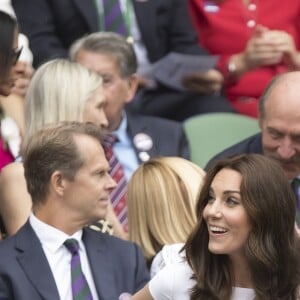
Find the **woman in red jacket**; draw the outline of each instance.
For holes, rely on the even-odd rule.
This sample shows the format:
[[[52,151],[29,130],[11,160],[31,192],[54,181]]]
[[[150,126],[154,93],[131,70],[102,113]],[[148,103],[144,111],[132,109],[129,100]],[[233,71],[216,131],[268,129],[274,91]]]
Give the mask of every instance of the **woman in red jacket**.
[[[262,92],[268,83],[275,75],[292,70],[300,69],[300,17],[300,0],[288,0],[284,2],[280,0],[266,0],[262,1],[256,0],[190,0],[189,3],[191,15],[199,36],[199,43],[212,54],[220,55],[218,66],[225,78],[225,92],[235,109],[240,113],[256,117],[258,100]]]

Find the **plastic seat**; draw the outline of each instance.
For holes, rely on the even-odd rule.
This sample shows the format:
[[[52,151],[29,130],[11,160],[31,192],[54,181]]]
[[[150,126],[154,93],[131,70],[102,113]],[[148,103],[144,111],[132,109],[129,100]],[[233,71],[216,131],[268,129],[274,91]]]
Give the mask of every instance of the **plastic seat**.
[[[232,145],[260,131],[258,120],[247,116],[231,113],[211,113],[194,116],[184,121],[184,127],[190,147],[191,155],[191,161],[204,168],[208,161],[215,155]]]

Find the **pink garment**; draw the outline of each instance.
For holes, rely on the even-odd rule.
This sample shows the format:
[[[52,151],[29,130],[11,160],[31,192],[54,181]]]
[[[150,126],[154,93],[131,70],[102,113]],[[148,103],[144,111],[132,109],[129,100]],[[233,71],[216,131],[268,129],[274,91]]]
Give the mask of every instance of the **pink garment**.
[[[1,135],[0,137],[0,170],[1,172],[2,168],[11,162],[14,161],[14,158],[8,149],[5,149],[3,146],[3,141]]]
[[[300,0],[251,0],[247,6],[243,4],[243,0],[224,0],[220,1],[206,0],[189,0],[190,12],[199,37],[199,42],[209,53],[221,55],[218,66],[222,72],[226,69],[228,60],[231,55],[244,51],[247,42],[253,33],[255,26],[259,24],[272,29],[276,29],[286,31],[294,38],[295,44],[298,50],[300,49]],[[258,99],[271,79],[277,74],[288,71],[288,67],[282,63],[277,65],[257,68],[248,72],[236,82],[225,87],[225,92],[234,107],[241,113],[257,116],[257,109]]]

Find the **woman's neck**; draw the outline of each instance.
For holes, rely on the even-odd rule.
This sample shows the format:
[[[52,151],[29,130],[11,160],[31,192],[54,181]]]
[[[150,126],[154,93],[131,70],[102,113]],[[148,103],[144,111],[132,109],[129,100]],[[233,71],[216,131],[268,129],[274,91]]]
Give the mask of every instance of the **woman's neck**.
[[[247,288],[251,288],[253,287],[250,269],[245,257],[240,255],[232,257],[231,256],[232,268],[234,276],[234,286],[238,287]]]

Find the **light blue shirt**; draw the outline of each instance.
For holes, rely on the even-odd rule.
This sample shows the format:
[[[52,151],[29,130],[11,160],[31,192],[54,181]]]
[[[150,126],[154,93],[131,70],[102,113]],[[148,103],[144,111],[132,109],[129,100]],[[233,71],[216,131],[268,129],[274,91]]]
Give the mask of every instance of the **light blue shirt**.
[[[123,168],[127,181],[130,179],[133,173],[137,168],[139,164],[132,142],[128,134],[127,129],[127,117],[125,112],[123,112],[123,117],[120,125],[118,129],[112,133],[117,136],[118,140],[115,144],[114,142],[113,149],[114,153],[123,167]]]

